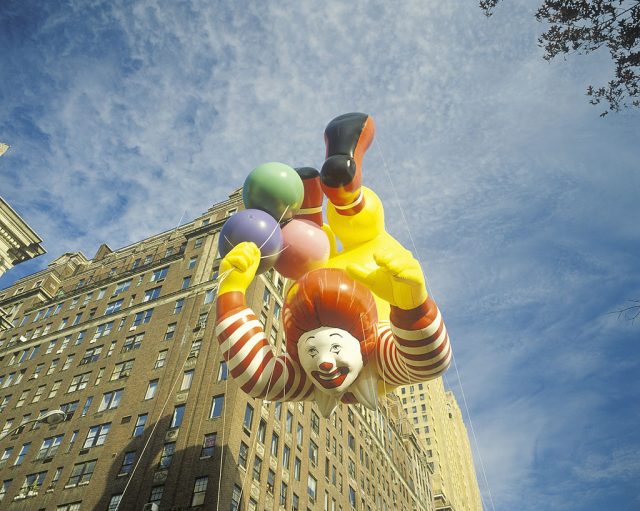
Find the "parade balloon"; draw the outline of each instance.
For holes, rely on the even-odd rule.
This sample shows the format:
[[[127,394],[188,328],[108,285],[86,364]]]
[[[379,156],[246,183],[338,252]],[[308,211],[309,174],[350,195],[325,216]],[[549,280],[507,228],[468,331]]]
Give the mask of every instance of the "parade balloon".
[[[329,417],[339,404],[359,404],[373,410],[377,409],[379,396],[392,392],[397,387],[430,380],[443,374],[451,362],[452,354],[447,331],[438,307],[429,294],[419,261],[385,230],[383,203],[374,192],[362,185],[362,161],[375,133],[375,124],[369,114],[351,113],[336,117],[325,129],[326,158],[320,173],[310,168],[301,169],[296,181],[286,165],[270,163],[259,167],[247,178],[243,192],[245,205],[270,212],[247,210],[236,215],[248,214],[251,220],[237,219],[238,225],[229,220],[222,230],[220,272],[227,276],[219,282],[215,333],[229,370],[243,391],[255,398],[273,401],[314,401],[323,417]],[[247,304],[246,294],[264,257],[272,226],[290,213],[294,218],[283,225],[280,242],[283,249],[274,267],[292,280],[285,294],[281,317],[286,350],[276,350],[255,313]],[[323,194],[329,200],[326,209],[328,225],[321,225]],[[272,223],[262,226],[257,213],[267,216]],[[281,249],[271,246],[272,255]]]
[[[301,178],[293,168],[283,163],[272,162],[263,164],[254,169],[246,179],[243,188],[243,201],[246,209],[259,209],[268,213],[278,221],[287,220],[293,216],[303,202],[304,190]]]
[[[324,266],[329,257],[330,251],[329,241],[325,232],[312,221],[300,219],[293,219],[282,227],[283,249],[274,268],[285,277],[296,280],[309,271]]]
[[[263,211],[255,209],[247,209],[235,213],[226,221],[221,230],[218,247],[221,258],[227,255],[232,248],[242,242],[249,241],[254,243],[260,248],[261,258],[257,273],[262,273],[272,268],[276,261],[282,248],[282,234],[278,222],[270,215]]]

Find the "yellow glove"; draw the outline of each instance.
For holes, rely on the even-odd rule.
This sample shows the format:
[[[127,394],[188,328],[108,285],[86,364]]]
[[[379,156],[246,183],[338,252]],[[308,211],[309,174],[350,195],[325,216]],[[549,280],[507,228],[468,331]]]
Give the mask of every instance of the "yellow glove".
[[[379,268],[372,270],[357,264],[348,265],[346,269],[351,277],[367,286],[372,292],[390,304],[406,310],[415,308],[422,304],[428,298],[424,277],[419,263],[408,250],[401,247],[386,247],[385,253],[374,253],[374,260]]]
[[[220,265],[219,273],[220,277],[219,294],[234,291],[239,291],[244,294],[255,276],[260,260],[261,254],[259,249],[255,243],[251,242],[241,242],[232,249],[223,259]]]

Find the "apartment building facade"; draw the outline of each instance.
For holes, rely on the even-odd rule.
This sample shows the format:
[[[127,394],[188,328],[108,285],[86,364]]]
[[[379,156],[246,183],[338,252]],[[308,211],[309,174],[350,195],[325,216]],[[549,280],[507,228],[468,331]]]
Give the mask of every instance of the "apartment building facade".
[[[445,390],[441,377],[430,381],[402,387],[396,391],[409,421],[424,444],[429,465],[432,472],[432,488],[434,496],[434,503],[436,511],[482,511],[483,506],[473,462],[473,458],[466,427],[454,393]]]
[[[241,195],[237,192],[190,223],[114,251],[104,244],[90,261],[80,253],[64,253],[47,268],[0,291],[0,308],[8,312],[9,326],[0,336],[0,508],[10,511],[163,510],[211,509],[240,510],[434,510],[431,475],[423,447],[402,409],[398,396],[384,398],[375,412],[359,406],[341,406],[329,420],[323,418],[312,403],[265,402],[245,396],[230,377],[213,334],[219,258],[216,253],[219,231],[227,217],[241,207]],[[285,280],[274,271],[258,276],[246,295],[276,351],[282,349],[283,334],[280,321]],[[54,410],[64,411],[64,422],[46,425],[35,420]]]

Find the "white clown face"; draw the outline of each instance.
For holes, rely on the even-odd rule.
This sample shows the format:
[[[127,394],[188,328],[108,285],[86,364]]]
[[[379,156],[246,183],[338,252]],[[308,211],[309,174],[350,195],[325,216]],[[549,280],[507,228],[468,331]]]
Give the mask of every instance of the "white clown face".
[[[337,396],[345,392],[358,376],[364,365],[359,341],[345,330],[331,327],[321,327],[314,330],[307,332],[301,336],[298,342],[298,351],[301,364],[306,373],[311,379],[316,387],[326,393]]]

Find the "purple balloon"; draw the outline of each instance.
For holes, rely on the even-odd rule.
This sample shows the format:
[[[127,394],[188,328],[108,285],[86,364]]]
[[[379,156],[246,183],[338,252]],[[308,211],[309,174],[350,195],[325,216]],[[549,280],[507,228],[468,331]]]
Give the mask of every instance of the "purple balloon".
[[[277,221],[270,215],[263,211],[255,209],[246,209],[233,214],[224,224],[220,233],[218,251],[223,258],[237,243],[248,241],[255,243],[261,250],[261,261],[257,271],[258,275],[273,267],[282,248],[282,238],[281,229]]]

